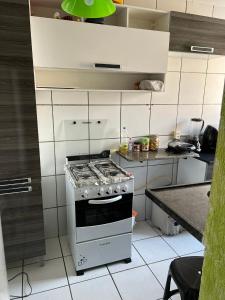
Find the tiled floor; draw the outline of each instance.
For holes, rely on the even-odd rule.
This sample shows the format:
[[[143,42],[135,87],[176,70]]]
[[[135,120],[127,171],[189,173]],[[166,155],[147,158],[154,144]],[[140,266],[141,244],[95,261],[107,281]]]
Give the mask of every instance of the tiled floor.
[[[47,240],[47,253],[45,257],[45,265],[40,267],[40,262],[36,259],[29,260],[9,266],[8,277],[11,278],[18,273],[22,271],[28,273],[30,282],[32,287],[32,295],[25,299],[36,300],[97,300],[101,299],[106,300],[157,300],[162,298],[169,265],[173,258],[186,255],[203,255],[204,251],[204,247],[199,242],[186,232],[174,237],[161,236],[159,232],[151,227],[147,222],[138,222],[135,227],[133,236],[132,257],[132,261],[129,265],[121,262],[111,264],[86,271],[84,276],[76,276],[72,259],[66,237],[63,237]],[[9,286],[11,295],[23,297],[30,292],[29,284],[19,276],[15,280],[11,281]],[[172,300],[179,300],[180,296],[174,296]]]

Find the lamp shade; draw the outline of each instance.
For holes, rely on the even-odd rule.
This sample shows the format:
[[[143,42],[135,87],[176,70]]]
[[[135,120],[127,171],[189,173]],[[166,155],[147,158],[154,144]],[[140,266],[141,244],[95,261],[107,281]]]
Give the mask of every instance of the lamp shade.
[[[112,1],[113,0],[64,0],[61,5],[62,9],[67,13],[74,16],[85,18],[101,18],[106,17],[115,13],[116,9],[115,3],[114,5]]]

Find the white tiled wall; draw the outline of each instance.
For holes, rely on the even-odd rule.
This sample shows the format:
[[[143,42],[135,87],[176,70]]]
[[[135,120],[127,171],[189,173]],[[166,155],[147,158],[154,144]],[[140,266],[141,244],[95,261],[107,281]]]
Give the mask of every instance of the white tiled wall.
[[[180,130],[182,135],[187,135],[189,131],[188,121],[193,117],[202,117],[209,124],[218,127],[219,123],[225,73],[225,57],[220,57],[207,59],[197,58],[182,58],[173,55],[169,57],[165,93],[135,92],[103,92],[48,89],[37,90],[37,107],[40,150],[45,225],[46,237],[53,237],[66,232],[66,218],[64,172],[63,167],[66,155],[97,153],[107,149],[115,149],[119,147],[122,127],[126,126],[130,136],[135,137],[151,134],[159,134],[161,147],[166,147],[172,133],[176,128]],[[172,165],[170,161],[154,170],[150,165],[138,163],[130,164],[121,159],[122,166],[133,172],[136,176],[134,206],[139,213],[139,221],[146,218],[146,200],[144,194],[145,184],[152,185],[156,180],[153,175],[157,175],[157,181],[163,184],[170,184]],[[210,2],[203,4],[198,1],[182,0],[127,0],[127,4],[145,6],[147,2],[148,7],[166,10],[186,11],[203,15],[225,18],[225,9],[217,6],[213,7]],[[166,173],[169,176],[163,177]],[[69,125],[69,129],[65,130]]]

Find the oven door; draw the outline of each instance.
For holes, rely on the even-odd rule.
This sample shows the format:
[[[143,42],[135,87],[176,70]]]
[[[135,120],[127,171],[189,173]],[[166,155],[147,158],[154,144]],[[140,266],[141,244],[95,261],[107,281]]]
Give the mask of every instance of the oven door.
[[[85,200],[77,201],[75,202],[76,218],[76,241],[77,243],[96,239],[106,237],[132,232],[132,213],[133,193],[116,196],[113,196],[101,198]]]

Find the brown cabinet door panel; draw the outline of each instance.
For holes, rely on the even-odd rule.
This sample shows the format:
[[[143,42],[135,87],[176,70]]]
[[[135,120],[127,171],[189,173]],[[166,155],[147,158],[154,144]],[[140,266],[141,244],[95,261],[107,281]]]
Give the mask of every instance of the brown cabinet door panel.
[[[12,261],[46,254],[45,253],[44,228],[43,215],[41,182],[39,150],[34,80],[34,76],[29,15],[29,0],[16,0],[6,1],[0,0],[0,113],[0,210],[2,217],[2,222],[5,252],[7,260]],[[18,179],[31,178],[31,182],[20,183],[11,180],[9,185],[7,180]]]
[[[195,46],[204,47],[214,48],[214,54],[225,55],[225,20],[212,18],[201,16],[176,12],[171,12],[170,27],[170,51],[191,52],[191,46]]]

